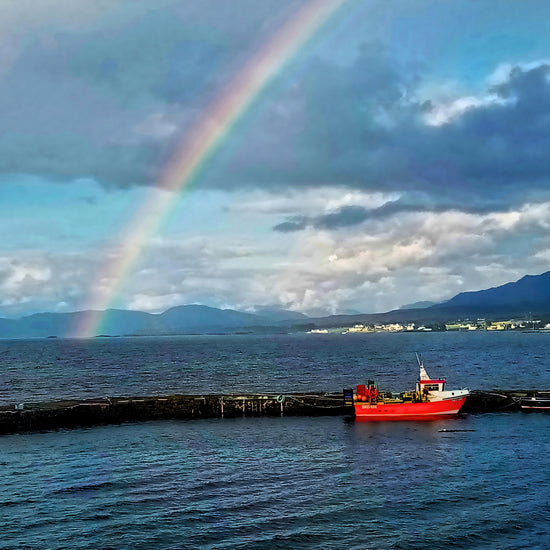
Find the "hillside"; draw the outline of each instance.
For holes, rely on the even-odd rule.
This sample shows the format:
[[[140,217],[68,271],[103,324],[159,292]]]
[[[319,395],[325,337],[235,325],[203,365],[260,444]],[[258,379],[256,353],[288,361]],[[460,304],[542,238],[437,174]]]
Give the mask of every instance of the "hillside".
[[[430,308],[435,310],[440,309],[451,311],[458,311],[485,312],[489,314],[504,312],[511,314],[535,314],[548,313],[550,309],[550,271],[537,276],[527,275],[516,282],[508,283],[504,285],[484,290],[472,292],[463,292],[443,304],[439,304]]]
[[[153,335],[211,333],[220,332],[232,332],[262,327],[276,327],[280,325],[290,324],[298,319],[308,319],[304,315],[296,312],[272,309],[263,311],[261,315],[236,311],[228,309],[224,310],[201,305],[185,305],[175,307],[159,314],[154,314],[137,311],[119,310],[113,309],[107,310],[103,316],[100,329],[101,335],[111,336],[130,335]],[[54,336],[59,337],[71,337],[77,333],[77,328],[90,312],[74,312],[72,313],[38,313],[18,319],[0,319],[0,338],[29,338]]]

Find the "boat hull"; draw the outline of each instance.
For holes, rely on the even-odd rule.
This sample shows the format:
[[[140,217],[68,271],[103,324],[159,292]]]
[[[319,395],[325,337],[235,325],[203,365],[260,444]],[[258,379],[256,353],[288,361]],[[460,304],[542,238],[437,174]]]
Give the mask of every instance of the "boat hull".
[[[413,420],[430,420],[453,417],[457,415],[464,404],[466,400],[466,396],[460,398],[428,402],[420,402],[386,403],[382,402],[372,403],[357,402],[354,404],[356,420],[363,421]]]
[[[550,398],[525,398],[520,400],[520,404],[521,410],[526,412],[533,411],[545,411],[550,412]]]

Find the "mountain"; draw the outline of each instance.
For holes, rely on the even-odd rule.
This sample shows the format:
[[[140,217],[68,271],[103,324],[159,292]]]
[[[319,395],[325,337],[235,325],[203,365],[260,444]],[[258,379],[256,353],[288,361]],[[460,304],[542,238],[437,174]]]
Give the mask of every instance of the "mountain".
[[[268,321],[254,314],[246,313],[228,309],[222,310],[206,306],[198,305],[186,305],[172,308],[157,316],[155,322],[157,330],[154,332],[169,333],[177,333],[183,330],[187,332],[200,332],[225,331],[231,329],[236,329],[258,325],[263,325],[268,324]]]
[[[550,271],[537,275],[527,275],[519,280],[485,290],[466,292],[461,293],[444,303],[429,307],[433,311],[443,311],[463,315],[481,315],[486,316],[504,314],[511,316],[525,316],[531,314],[542,315],[550,313]]]
[[[269,308],[259,314],[248,313],[227,309],[221,309],[200,305],[185,305],[175,307],[159,314],[154,314],[137,311],[110,309],[101,314],[101,335],[109,336],[132,335],[150,335],[228,332],[272,327],[273,328],[290,325],[297,320],[308,319],[301,313]],[[18,319],[0,319],[0,338],[29,338],[55,336],[60,337],[69,337],[77,334],[78,329],[91,313],[85,311],[68,313],[38,313]]]
[[[306,320],[310,317],[302,313],[294,311],[286,310],[271,306],[254,306],[255,314],[276,323],[288,321],[301,321]]]
[[[90,312],[82,311],[83,312],[59,313],[38,313],[18,319],[0,319],[0,338],[27,338],[57,336],[73,336],[89,316]],[[117,310],[111,309],[106,312],[101,330],[104,334],[113,335],[132,334],[139,333],[151,325],[154,317],[152,314],[137,311]]]
[[[429,301],[418,301],[420,302],[416,302],[409,304],[404,305],[400,307],[399,306],[399,310],[420,309],[421,309],[433,306],[438,304],[437,302]]]

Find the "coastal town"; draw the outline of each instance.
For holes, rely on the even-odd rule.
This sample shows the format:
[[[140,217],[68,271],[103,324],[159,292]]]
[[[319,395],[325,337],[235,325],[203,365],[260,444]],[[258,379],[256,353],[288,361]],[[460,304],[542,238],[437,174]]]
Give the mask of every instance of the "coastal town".
[[[496,321],[489,321],[485,319],[478,319],[474,321],[470,320],[461,320],[450,323],[441,323],[425,325],[418,325],[414,323],[358,324],[348,327],[315,328],[306,332],[309,334],[321,334],[338,333],[343,334],[366,333],[375,333],[424,332],[462,331],[462,332],[485,331],[508,331],[512,330],[531,331],[541,331],[550,332],[550,324],[540,320],[535,320],[515,319]]]

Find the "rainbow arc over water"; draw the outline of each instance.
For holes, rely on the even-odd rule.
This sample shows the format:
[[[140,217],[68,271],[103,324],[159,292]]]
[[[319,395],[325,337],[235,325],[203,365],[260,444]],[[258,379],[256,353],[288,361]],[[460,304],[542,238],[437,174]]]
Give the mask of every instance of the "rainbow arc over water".
[[[266,86],[346,0],[312,0],[302,5],[263,46],[259,49],[205,110],[178,146],[161,176],[118,239],[119,249],[103,266],[89,297],[87,310],[79,319],[74,334],[79,337],[90,337],[100,332],[102,324],[108,314],[107,309],[118,294],[150,239],[158,232],[159,227],[179,201],[182,191],[190,188],[204,167],[236,123]]]

